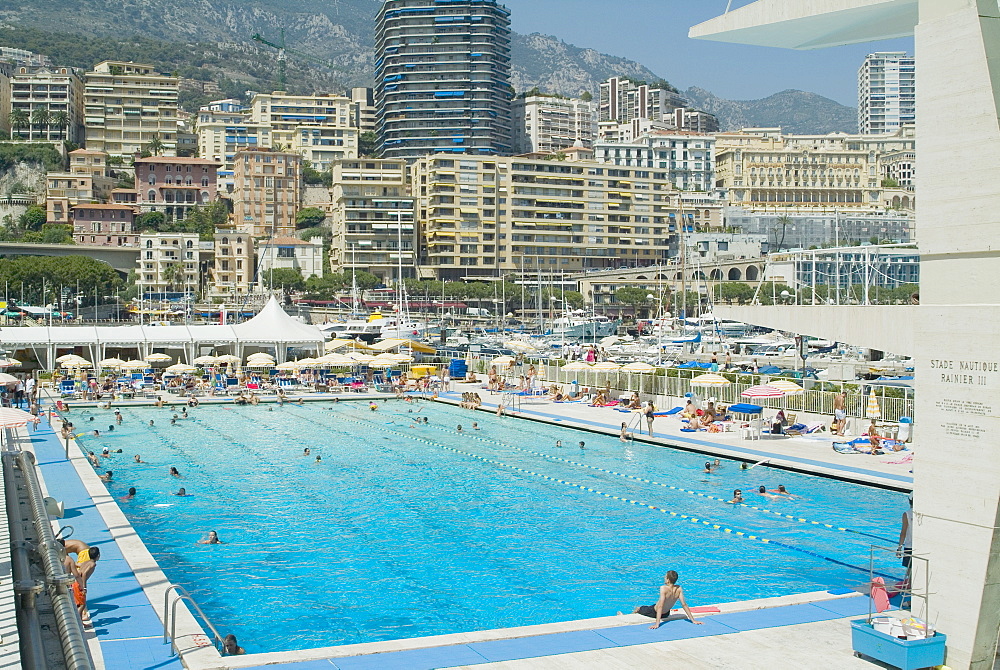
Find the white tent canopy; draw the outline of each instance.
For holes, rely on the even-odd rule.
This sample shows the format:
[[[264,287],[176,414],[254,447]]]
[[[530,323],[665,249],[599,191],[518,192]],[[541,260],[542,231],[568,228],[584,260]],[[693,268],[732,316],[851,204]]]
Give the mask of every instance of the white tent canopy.
[[[107,348],[136,347],[140,357],[148,355],[155,349],[172,348],[182,350],[185,354],[178,359],[189,363],[199,354],[202,347],[230,347],[241,359],[244,345],[274,347],[277,362],[285,361],[289,347],[305,348],[322,354],[325,337],[317,327],[291,318],[273,296],[258,314],[244,323],[232,325],[208,325],[76,327],[70,326],[0,328],[0,345],[8,350],[29,349],[35,351],[44,367],[52,368],[58,349],[79,346],[88,348],[90,360],[103,360]]]

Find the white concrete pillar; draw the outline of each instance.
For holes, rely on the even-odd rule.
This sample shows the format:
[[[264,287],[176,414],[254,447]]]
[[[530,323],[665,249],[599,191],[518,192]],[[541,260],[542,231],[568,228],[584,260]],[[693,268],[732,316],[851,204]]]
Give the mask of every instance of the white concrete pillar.
[[[917,211],[917,236],[921,253],[921,299],[915,333],[917,378],[916,415],[921,444],[915,462],[914,551],[929,558],[930,618],[948,637],[947,664],[953,668],[993,669],[1000,621],[1000,449],[996,446],[1000,428],[1000,255],[1000,126],[997,103],[1000,92],[1000,14],[996,0],[921,0],[915,36],[917,69],[917,170],[921,204]],[[923,583],[918,570],[914,582]]]

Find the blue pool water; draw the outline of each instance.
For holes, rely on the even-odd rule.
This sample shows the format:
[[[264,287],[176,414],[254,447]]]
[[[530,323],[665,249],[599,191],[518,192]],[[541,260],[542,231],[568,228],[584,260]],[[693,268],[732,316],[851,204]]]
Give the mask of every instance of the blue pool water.
[[[234,633],[249,652],[277,651],[543,623],[608,615],[653,601],[665,570],[677,569],[691,604],[708,604],[857,585],[866,580],[869,543],[894,545],[906,499],[903,494],[761,467],[746,472],[728,460],[717,474],[703,474],[704,456],[509,417],[500,418],[440,404],[392,401],[371,412],[366,403],[347,402],[278,407],[201,407],[171,426],[172,408],[124,408],[125,423],[111,433],[79,439],[83,447],[99,453],[104,446],[125,452],[108,459],[116,497],[136,486],[138,498],[119,503],[170,580],[186,586],[221,631]],[[760,483],[774,489],[781,483],[802,499],[769,501],[753,493]],[[735,487],[743,489],[748,506],[725,505]],[[210,530],[217,530],[225,545],[195,544]],[[97,428],[112,423],[111,412],[95,412]],[[889,575],[900,575],[898,565],[879,565]],[[429,425],[413,425],[415,416],[429,417]],[[170,465],[179,468],[181,479],[168,475]],[[191,497],[172,496],[183,485]]]

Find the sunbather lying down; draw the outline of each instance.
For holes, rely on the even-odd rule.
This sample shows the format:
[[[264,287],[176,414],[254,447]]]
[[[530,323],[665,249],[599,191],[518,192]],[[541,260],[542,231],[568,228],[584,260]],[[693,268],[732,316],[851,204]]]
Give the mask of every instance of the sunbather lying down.
[[[866,438],[859,438],[849,442],[833,442],[833,449],[839,453],[857,453],[873,455],[883,455],[887,449],[894,452],[904,450],[906,447],[904,443],[892,439],[882,438],[874,443]]]

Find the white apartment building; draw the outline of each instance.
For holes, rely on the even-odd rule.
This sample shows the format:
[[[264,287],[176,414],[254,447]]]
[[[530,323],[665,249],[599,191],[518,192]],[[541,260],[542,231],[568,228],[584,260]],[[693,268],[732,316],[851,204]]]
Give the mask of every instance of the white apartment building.
[[[516,98],[512,104],[514,124],[514,155],[532,153],[554,153],[559,150],[574,146],[593,148],[597,133],[596,106],[593,102],[558,96],[533,95]]]
[[[282,236],[261,241],[257,248],[258,265],[261,273],[274,269],[285,268],[297,270],[305,279],[313,276],[324,277],[323,256],[323,237],[314,237],[307,241],[288,236]]]
[[[858,72],[858,131],[863,134],[880,134],[897,132],[903,125],[914,124],[916,104],[915,89],[915,59],[904,52],[879,52],[868,55]]]
[[[333,187],[327,211],[332,231],[330,262],[332,269],[339,271],[355,269],[369,272],[378,276],[388,285],[398,276],[401,262],[403,278],[416,276],[417,233],[414,223],[414,198],[410,196],[407,184],[407,163],[401,159],[353,159],[336,162],[333,169]]]
[[[679,190],[710,191],[714,188],[715,176],[715,135],[680,131],[650,130],[628,141],[618,142],[598,141],[595,146],[595,160],[616,165],[662,170],[666,170],[670,182]]]
[[[915,219],[913,211],[883,208],[874,210],[851,208],[818,209],[813,207],[774,207],[766,209],[754,209],[732,206],[726,208],[725,221],[727,226],[738,229],[747,234],[766,235],[772,251],[841,245],[851,243],[867,243],[873,238],[902,243],[911,242]]]
[[[155,136],[165,145],[161,155],[176,156],[177,116],[178,78],[158,74],[153,66],[119,61],[105,61],[96,65],[93,70],[85,75],[84,107],[86,131],[86,145],[88,149],[102,151],[112,156],[130,156],[145,149]]]
[[[195,293],[199,291],[201,286],[201,252],[198,233],[144,233],[139,235],[140,254],[137,263],[137,283],[140,287],[140,293],[172,291]]]
[[[218,189],[224,193],[233,193],[235,186],[235,159],[237,152],[246,149],[252,149],[271,146],[271,125],[249,122],[247,109],[236,99],[213,101],[199,110],[195,128],[198,139],[198,156],[216,161],[220,165],[218,172]]]
[[[27,114],[28,124],[18,129],[12,129],[15,135],[34,141],[56,141],[67,140],[80,144],[83,139],[83,110],[84,92],[83,81],[71,67],[41,67],[19,66],[14,69],[10,77],[9,104],[0,103],[0,108],[6,110],[3,122],[9,127],[9,113],[13,110],[22,110]],[[46,123],[37,123],[39,113],[44,113]]]
[[[653,88],[646,84],[638,84],[629,79],[620,77],[613,77],[601,84],[598,109],[599,121],[604,122],[609,121],[625,123],[637,118],[649,119],[656,121],[665,121],[672,115],[675,109],[685,107],[688,103],[679,93],[662,88]]]

